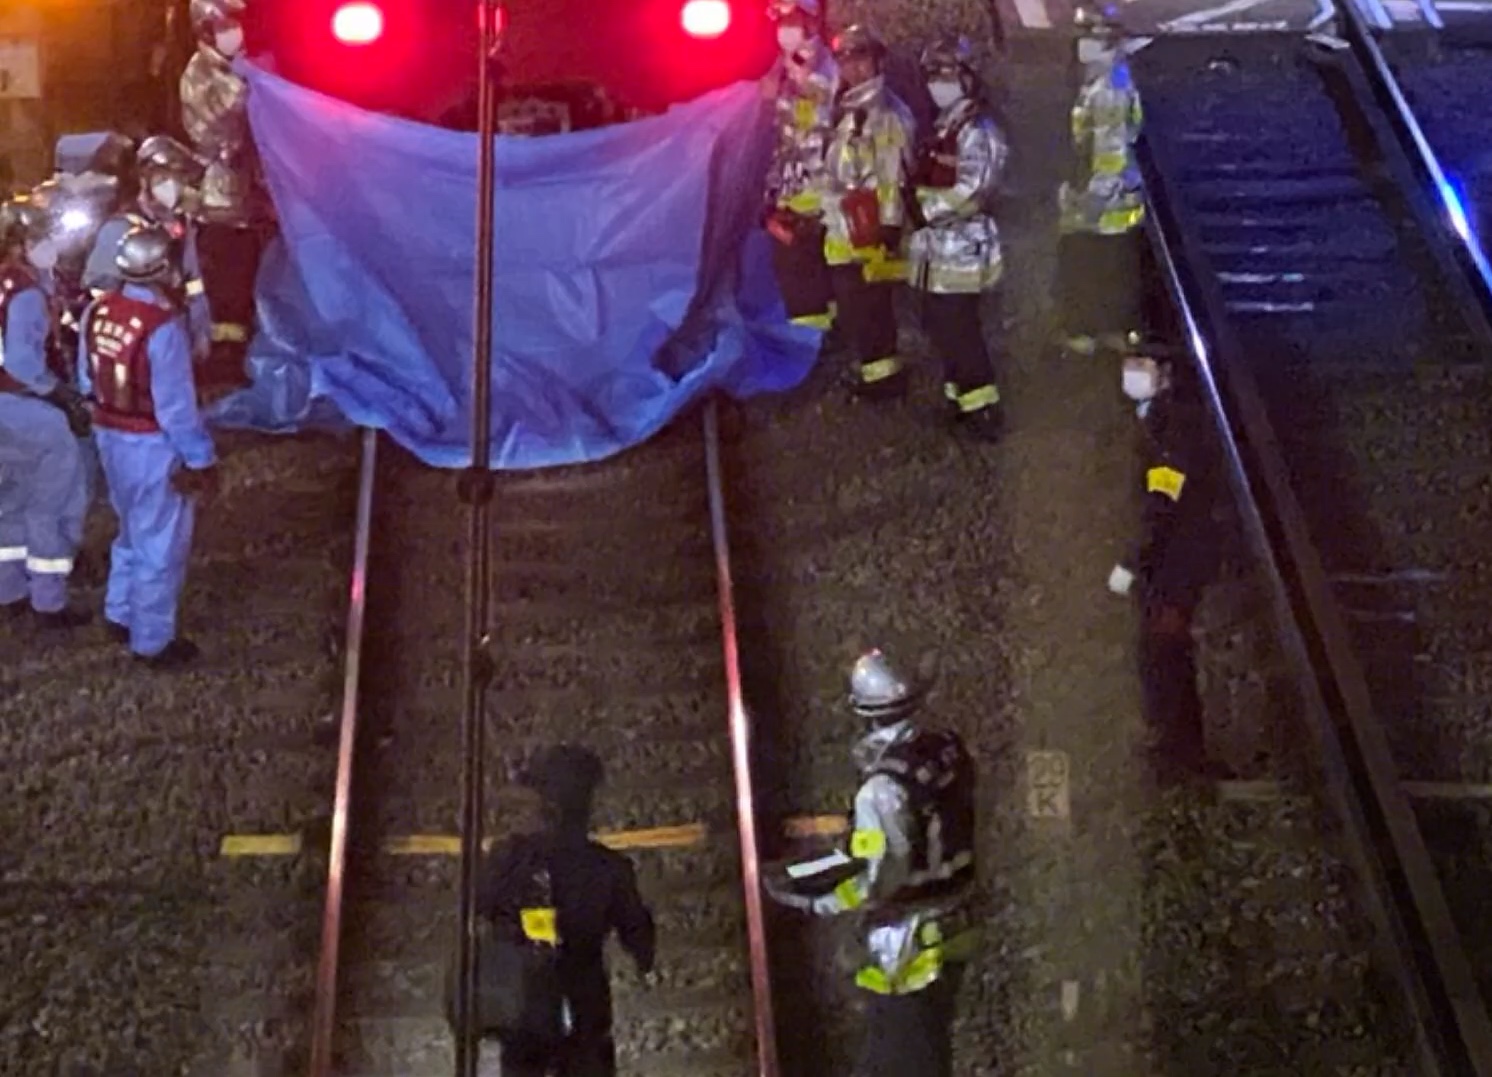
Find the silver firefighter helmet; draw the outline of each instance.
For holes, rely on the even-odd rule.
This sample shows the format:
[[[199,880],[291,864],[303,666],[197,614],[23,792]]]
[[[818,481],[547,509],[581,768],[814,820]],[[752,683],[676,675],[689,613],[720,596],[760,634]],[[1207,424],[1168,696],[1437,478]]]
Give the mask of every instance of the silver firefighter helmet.
[[[138,164],[142,177],[149,173],[165,173],[186,183],[192,183],[200,179],[204,167],[190,149],[172,137],[165,135],[154,135],[141,144],[137,156]]]
[[[949,36],[935,40],[925,47],[920,57],[920,67],[925,77],[941,74],[953,74],[974,75],[977,63],[971,43],[964,36]]]
[[[849,703],[855,713],[877,725],[884,725],[901,720],[917,710],[929,689],[930,675],[920,670],[908,670],[895,664],[878,648],[859,656],[851,670],[849,680]]]
[[[178,254],[176,240],[167,228],[154,224],[133,227],[122,237],[115,258],[115,264],[123,278],[129,282],[147,284],[157,283],[170,284],[178,272]]]
[[[767,13],[770,20],[775,21],[788,17],[796,11],[800,11],[809,18],[816,20],[822,16],[822,6],[819,0],[770,0]]]
[[[887,53],[887,47],[884,41],[872,28],[865,24],[854,24],[847,27],[833,38],[831,46],[833,55],[840,60],[856,57],[868,56],[878,62],[884,61]]]

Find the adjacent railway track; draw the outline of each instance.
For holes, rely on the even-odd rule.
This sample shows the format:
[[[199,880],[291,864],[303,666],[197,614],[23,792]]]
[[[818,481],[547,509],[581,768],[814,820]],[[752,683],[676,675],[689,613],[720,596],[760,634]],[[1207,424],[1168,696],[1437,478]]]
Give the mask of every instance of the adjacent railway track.
[[[1487,536],[1487,383],[1492,346],[1477,249],[1458,246],[1454,212],[1436,197],[1438,167],[1369,42],[1280,35],[1156,41],[1135,59],[1136,79],[1148,108],[1143,160],[1157,246],[1225,446],[1241,517],[1262,559],[1287,658],[1305,692],[1299,711],[1317,746],[1317,766],[1296,772],[1334,805],[1393,993],[1414,1017],[1416,1049],[1409,1072],[1492,1074],[1492,1029],[1477,978],[1488,954],[1468,947],[1474,922],[1453,917],[1454,881],[1436,870],[1444,834],[1410,798],[1425,783],[1485,782],[1473,713],[1486,711],[1486,694],[1468,670],[1484,668],[1492,653],[1476,609]]]

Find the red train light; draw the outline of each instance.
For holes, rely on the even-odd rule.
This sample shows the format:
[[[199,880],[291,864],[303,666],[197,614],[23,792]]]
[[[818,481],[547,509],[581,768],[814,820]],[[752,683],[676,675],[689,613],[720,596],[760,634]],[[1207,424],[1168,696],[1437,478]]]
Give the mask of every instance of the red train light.
[[[681,22],[684,30],[692,36],[699,38],[713,38],[721,36],[728,30],[731,22],[731,9],[727,0],[687,0],[681,12]]]
[[[339,42],[348,45],[367,45],[375,42],[383,35],[384,23],[383,11],[375,4],[366,2],[343,3],[335,12],[332,22],[333,33]]]

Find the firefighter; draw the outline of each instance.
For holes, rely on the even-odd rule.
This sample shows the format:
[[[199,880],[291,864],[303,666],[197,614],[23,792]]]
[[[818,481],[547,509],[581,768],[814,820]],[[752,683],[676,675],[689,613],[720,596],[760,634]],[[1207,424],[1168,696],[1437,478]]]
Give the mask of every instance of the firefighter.
[[[197,217],[202,225],[196,239],[212,322],[212,369],[221,376],[241,378],[253,324],[255,282],[263,247],[260,225],[264,210],[246,112],[248,85],[231,63],[243,50],[245,0],[191,0],[190,15],[198,46],[180,81],[183,126],[205,168]]]
[[[962,427],[990,440],[999,435],[999,397],[981,315],[982,296],[995,300],[1004,265],[999,232],[990,210],[1008,153],[1005,139],[980,104],[979,81],[969,44],[963,38],[935,43],[925,50],[920,62],[930,95],[939,110],[931,138],[919,148],[908,205],[916,228],[910,240],[910,280],[919,295],[926,331],[944,364],[945,394]],[[996,327],[1002,325],[997,302],[990,306]]]
[[[1143,536],[1138,551],[1112,570],[1109,587],[1118,594],[1138,593],[1142,616],[1140,651],[1142,689],[1146,716],[1154,734],[1154,769],[1163,784],[1186,779],[1227,777],[1227,770],[1207,761],[1204,740],[1203,708],[1198,689],[1192,619],[1205,587],[1215,579],[1219,565],[1220,530],[1213,518],[1222,478],[1217,440],[1195,386],[1179,377],[1182,367],[1150,356],[1132,356],[1123,361],[1123,390],[1136,404],[1143,428],[1144,482]]]
[[[855,798],[853,832],[848,850],[854,870],[829,893],[808,897],[770,873],[765,876],[768,893],[780,903],[825,917],[855,912],[863,917],[868,960],[856,975],[856,985],[868,993],[860,1077],[952,1077],[951,1023],[963,966],[972,955],[978,937],[970,904],[974,889],[975,779],[971,757],[956,734],[923,728],[913,720],[930,687],[931,674],[907,675],[876,650],[859,658],[850,673],[850,706],[870,727],[853,751],[863,779]]]
[[[164,226],[152,224],[130,230],[122,239],[115,261],[125,284],[95,301],[85,314],[79,349],[80,381],[93,396],[96,437],[111,501],[121,526],[113,547],[104,609],[111,633],[149,667],[168,670],[186,665],[199,655],[195,644],[177,635],[177,608],[189,557],[197,496],[210,497],[217,489],[216,452],[198,414],[185,316],[179,305],[181,276],[179,244]]]
[[[1081,9],[1077,17],[1083,32],[1076,43],[1079,62],[1083,65],[1083,83],[1071,112],[1073,145],[1072,174],[1060,191],[1059,296],[1068,351],[1091,356],[1101,347],[1121,353],[1131,339],[1145,336],[1146,281],[1143,190],[1133,148],[1141,126],[1142,110],[1124,51],[1121,30],[1110,15]]]
[[[832,48],[841,76],[834,131],[827,154],[828,196],[825,201],[825,260],[829,264],[839,320],[856,363],[852,378],[859,394],[880,399],[904,395],[906,384],[905,366],[897,351],[897,325],[894,309],[894,285],[907,277],[901,250],[905,219],[904,188],[910,172],[916,125],[906,105],[887,88],[883,72],[888,49],[868,28],[854,24],[835,37]]]
[[[838,68],[823,35],[823,18],[819,0],[773,0],[768,15],[777,22],[777,38],[782,54],[763,81],[763,89],[774,101],[777,138],[768,181],[765,215],[766,227],[773,240],[773,267],[789,318],[795,323],[828,331],[833,323],[833,290],[824,256],[823,202],[826,191],[825,154],[834,129],[834,101],[838,86]]]
[[[143,141],[137,155],[139,194],[136,204],[111,217],[100,229],[82,281],[95,299],[107,291],[115,291],[123,284],[115,260],[122,237],[129,229],[155,222],[168,228],[181,245],[184,274],[183,294],[186,299],[194,362],[205,361],[210,348],[212,325],[197,255],[196,226],[185,213],[187,202],[203,175],[203,168],[188,148],[168,136],[158,135]]]
[[[0,605],[14,614],[29,609],[41,627],[66,630],[89,622],[88,614],[68,606],[69,579],[82,538],[88,495],[80,438],[88,436],[89,418],[83,399],[48,368],[48,345],[53,326],[47,279],[57,262],[57,246],[50,236],[53,221],[36,202],[24,195],[0,206],[0,471],[6,475],[0,482]]]

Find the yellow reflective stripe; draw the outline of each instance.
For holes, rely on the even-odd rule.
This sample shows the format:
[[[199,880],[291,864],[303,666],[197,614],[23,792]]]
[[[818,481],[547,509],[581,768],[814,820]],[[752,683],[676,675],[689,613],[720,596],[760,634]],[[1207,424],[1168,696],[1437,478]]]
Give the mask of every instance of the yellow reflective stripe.
[[[898,374],[902,368],[901,360],[894,356],[871,361],[861,364],[860,373],[862,382],[869,384],[883,381]]]
[[[863,904],[864,899],[860,889],[860,883],[858,877],[853,877],[845,880],[835,887],[833,893],[846,911],[854,910]]]
[[[1122,173],[1128,165],[1128,155],[1123,152],[1109,152],[1095,155],[1093,162],[1093,172],[1099,174],[1115,174]]]
[[[780,204],[793,211],[801,214],[810,215],[819,213],[822,208],[822,197],[820,193],[812,191],[804,191],[783,200]]]
[[[854,258],[854,249],[847,239],[831,236],[826,238],[824,249],[826,261],[841,265],[851,262]]]
[[[883,204],[899,204],[902,189],[896,184],[878,184],[876,188],[876,194],[879,202]]]
[[[897,993],[910,993],[924,989],[939,977],[944,963],[944,954],[941,946],[933,946],[922,951],[908,964],[894,982]]]
[[[850,856],[860,859],[880,858],[885,855],[887,845],[885,833],[879,830],[857,830],[852,833],[850,843]]]
[[[970,413],[992,406],[998,402],[1000,398],[996,387],[990,384],[967,391],[954,397],[961,413]]]
[[[216,323],[212,326],[211,339],[215,342],[246,342],[248,337],[247,327],[239,324],[231,323]]]
[[[891,982],[879,967],[869,966],[861,969],[856,973],[855,982],[858,987],[880,994],[892,994]]]
[[[945,398],[952,402],[957,402],[959,396],[959,392],[956,384],[949,382],[945,382],[943,387]]]
[[[1186,478],[1184,474],[1170,467],[1162,465],[1148,470],[1146,474],[1146,488],[1148,493],[1159,493],[1175,501],[1179,501]]]
[[[791,324],[826,331],[833,326],[834,317],[832,313],[826,312],[819,314],[803,315],[791,319]]]
[[[801,98],[794,102],[793,111],[793,118],[796,127],[801,130],[811,129],[815,124],[817,116],[817,110],[813,101],[807,98]]]
[[[551,945],[558,945],[556,909],[549,907],[521,908],[520,913],[521,927],[526,938]]]
[[[1130,230],[1143,221],[1145,211],[1143,205],[1131,207],[1107,210],[1100,216],[1099,225],[1100,230],[1107,232],[1121,232]]]
[[[863,278],[868,283],[885,283],[908,280],[908,264],[905,260],[885,258],[883,251],[878,251],[866,261],[863,271]]]
[[[203,282],[199,279],[195,278],[187,281],[184,288],[185,294],[189,297],[196,297],[205,294],[205,288]]]
[[[895,125],[878,132],[874,135],[873,144],[879,150],[884,150],[904,145],[901,129],[899,125]]]

